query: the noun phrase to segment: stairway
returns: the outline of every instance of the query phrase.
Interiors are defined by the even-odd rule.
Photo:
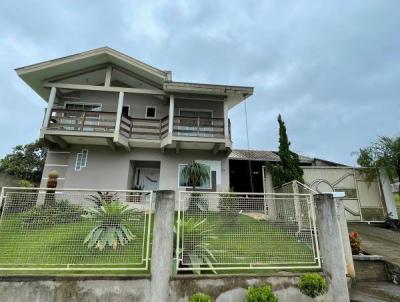
[[[375,260],[365,261],[355,260],[356,280],[354,281],[350,290],[350,299],[354,302],[400,302],[400,286],[392,283],[388,280],[386,262],[381,259],[379,260]]]

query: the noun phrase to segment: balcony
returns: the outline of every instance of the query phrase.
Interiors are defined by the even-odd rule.
[[[168,115],[160,119],[138,118],[133,118],[122,114],[119,120],[116,112],[75,110],[55,108],[51,110],[48,126],[43,129],[45,135],[53,142],[59,143],[59,138],[66,141],[67,144],[73,144],[82,141],[82,137],[86,137],[84,142],[96,145],[118,141],[118,137],[121,137],[122,144],[141,147],[153,147],[158,146],[162,148],[172,144],[176,147],[177,144],[188,142],[220,144],[224,144],[231,141],[230,128],[230,122],[228,119],[228,138],[225,137],[225,127],[224,118],[212,118],[188,117],[175,115],[172,120],[174,128],[170,129],[170,119]]]

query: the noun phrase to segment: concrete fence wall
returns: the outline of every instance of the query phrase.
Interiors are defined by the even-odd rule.
[[[71,278],[45,278],[41,277],[33,278],[1,277],[0,282],[0,301],[10,302],[35,301],[45,302],[49,301],[66,301],[70,302],[81,301],[87,302],[96,301],[112,302],[125,301],[148,302],[187,302],[190,296],[198,291],[209,294],[218,302],[245,302],[245,289],[250,286],[271,285],[280,302],[333,301],[349,301],[345,268],[346,258],[343,249],[342,237],[336,204],[331,194],[315,194],[317,225],[319,229],[318,233],[322,258],[323,272],[329,284],[329,292],[318,299],[312,299],[301,294],[297,286],[300,274],[279,273],[272,275],[264,276],[260,274],[227,276],[220,275],[204,276],[174,276],[172,272],[173,236],[172,230],[175,199],[173,191],[162,191],[158,193],[155,210],[151,277],[107,278],[108,277],[86,279],[81,277]]]
[[[151,278],[139,278],[129,279],[125,278],[109,280],[103,278],[99,279],[63,278],[54,278],[28,279],[24,278],[0,279],[0,301],[5,302],[118,302],[150,302],[149,294],[151,285]],[[321,297],[314,299],[301,294],[297,286],[300,274],[291,274],[287,273],[261,277],[257,276],[235,276],[185,277],[173,278],[169,283],[171,302],[187,302],[193,293],[202,292],[210,294],[215,302],[245,302],[245,290],[250,286],[254,286],[270,284],[274,292],[278,297],[280,302],[313,302],[317,301],[334,302],[331,291]],[[167,301],[167,297],[162,297],[159,302]]]

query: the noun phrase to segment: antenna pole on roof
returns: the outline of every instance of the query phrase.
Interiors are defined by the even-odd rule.
[[[248,152],[247,152],[249,171],[250,181],[251,191],[253,194],[254,190],[253,179],[252,174],[253,176],[252,170],[250,156],[250,144],[249,137],[248,124],[247,105],[246,106],[247,101],[245,98],[244,102],[245,112],[245,125],[246,131],[247,149]]]

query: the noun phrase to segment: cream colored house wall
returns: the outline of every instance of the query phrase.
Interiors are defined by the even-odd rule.
[[[156,118],[163,118],[169,114],[169,101],[157,96],[133,94],[129,93],[124,93],[124,106],[130,106],[130,116],[136,118],[144,118],[146,113],[146,106],[156,106]],[[102,104],[102,111],[117,112],[118,96],[117,92],[89,91],[83,90],[68,95],[69,99],[58,100],[55,106],[64,107],[66,102],[91,103]],[[214,118],[224,118],[223,103],[222,101],[192,100],[176,99],[174,109],[175,115],[179,115],[179,109],[188,109],[211,110]]]
[[[76,188],[99,189],[103,190],[110,189],[130,189],[131,177],[133,176],[133,172],[130,166],[131,161],[160,161],[160,176],[159,189],[165,189],[178,191],[186,189],[178,187],[178,168],[179,164],[185,164],[192,160],[204,161],[210,164],[217,171],[217,191],[227,191],[229,187],[229,165],[227,156],[223,155],[215,155],[210,151],[188,150],[183,150],[177,155],[174,150],[168,150],[164,153],[157,149],[135,149],[131,152],[122,151],[111,151],[108,147],[92,146],[73,146],[67,153],[63,153],[65,157],[57,157],[60,164],[67,165],[66,169],[62,167],[61,179],[59,187],[72,188]],[[88,149],[88,155],[87,166],[80,171],[75,171],[75,163],[77,154],[83,149]],[[57,159],[51,152],[46,160],[46,164],[57,164]],[[45,173],[51,168],[46,166],[44,176],[46,178]],[[45,187],[45,179],[41,182]],[[52,170],[57,167],[52,166]]]

